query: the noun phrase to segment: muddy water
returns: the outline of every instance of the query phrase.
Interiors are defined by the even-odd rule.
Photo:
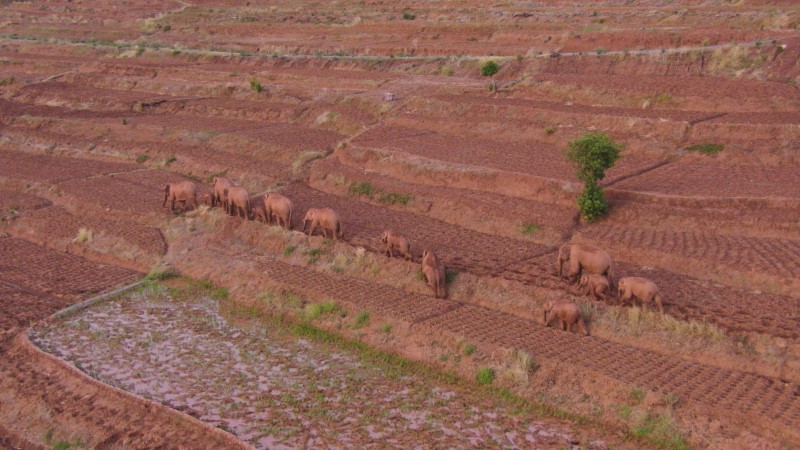
[[[417,376],[399,375],[360,361],[357,355],[345,353],[334,347],[298,339],[264,325],[244,327],[229,323],[219,314],[217,302],[208,298],[175,301],[163,288],[153,286],[118,300],[94,307],[57,325],[35,331],[32,338],[43,349],[61,357],[101,381],[168,405],[230,432],[258,448],[446,448],[450,447],[571,448],[574,441],[568,426],[515,415],[505,407],[476,394],[460,392]]]

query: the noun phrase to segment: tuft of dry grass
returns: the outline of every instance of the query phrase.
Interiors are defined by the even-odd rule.
[[[499,369],[501,379],[509,384],[522,386],[527,385],[530,380],[530,375],[538,369],[539,365],[529,353],[515,349],[510,352],[508,357]]]
[[[94,231],[88,228],[82,227],[79,231],[77,237],[71,242],[82,244],[87,243],[85,244],[91,243],[94,237]]]
[[[327,155],[325,152],[315,151],[305,151],[300,153],[292,164],[292,173],[295,174],[299,173],[307,164],[314,160],[323,158]]]

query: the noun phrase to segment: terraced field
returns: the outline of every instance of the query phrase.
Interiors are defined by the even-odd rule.
[[[281,286],[316,302],[330,300],[406,326],[415,343],[437,333],[497,349],[524,351],[535,360],[541,375],[568,367],[617,386],[597,399],[598,421],[631,431],[642,424],[617,414],[621,391],[642,388],[653,393],[647,405],[664,403],[662,395],[681,399],[672,413],[693,445],[723,447],[797,445],[800,420],[800,310],[800,169],[796,156],[800,136],[797,7],[793,2],[708,3],[678,7],[643,1],[621,7],[613,0],[582,8],[561,0],[483,5],[478,2],[408,2],[374,5],[357,2],[271,2],[268,6],[232,0],[89,5],[71,2],[0,2],[0,342],[0,386],[17,401],[32,398],[61,422],[88,429],[98,447],[120,445],[152,447],[175,442],[223,445],[231,436],[194,423],[167,433],[161,428],[185,416],[106,387],[71,369],[49,378],[40,366],[58,367],[58,361],[32,347],[22,331],[60,309],[164,267],[218,283],[234,292],[232,301],[250,301],[259,290]],[[680,349],[681,336],[661,322],[642,337],[604,327],[608,316],[625,323],[633,313],[614,301],[591,306],[593,337],[583,338],[539,324],[544,300],[584,298],[554,272],[558,245],[573,240],[593,243],[608,250],[616,262],[616,277],[634,275],[653,279],[662,291],[667,315],[690,328],[715,327],[715,341]],[[332,207],[341,215],[345,237],[341,245],[241,222],[208,210],[168,212],[162,205],[166,183],[192,179],[204,194],[219,175],[230,178],[255,195],[275,189],[294,200],[293,229],[299,230],[308,207]],[[564,152],[570,140],[600,130],[625,144],[622,157],[602,182],[612,209],[598,224],[580,224],[574,204],[580,185]],[[413,276],[425,248],[435,249],[454,279],[449,300],[435,300]],[[296,248],[330,248],[335,256],[366,250],[372,263],[360,273],[334,271],[335,264],[308,264],[290,255]],[[411,238],[415,264],[381,258],[380,232],[391,227]],[[0,404],[0,444],[36,447],[42,440],[20,432],[14,413]],[[542,376],[524,387],[529,398],[571,399],[564,386],[545,383]],[[335,331],[381,343],[389,339],[375,327],[356,332],[346,328]],[[501,67],[495,75],[481,76],[481,66],[491,58]],[[720,153],[707,155],[693,151],[705,144],[723,145]],[[695,420],[721,424],[708,434],[695,429]],[[229,274],[222,277],[212,261],[225,261]],[[194,415],[217,425],[214,411]],[[290,443],[256,439],[242,438],[257,445]],[[451,366],[472,378],[474,366]],[[427,352],[428,363],[446,365]],[[716,356],[702,348],[722,347]],[[559,438],[540,445],[563,445]]]

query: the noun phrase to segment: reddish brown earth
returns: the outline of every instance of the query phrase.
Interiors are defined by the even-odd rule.
[[[582,8],[565,1],[485,5],[474,2],[407,2],[396,4],[273,2],[267,7],[233,0],[225,2],[140,2],[135,5],[91,5],[74,1],[2,3],[0,18],[0,253],[6,254],[0,275],[0,325],[15,331],[66,306],[137,277],[163,258],[181,271],[233,288],[278,285],[302,291],[312,302],[333,299],[379,318],[395,318],[423,337],[445,329],[453,341],[474,341],[494,348],[526,350],[540,366],[525,392],[533,398],[557,399],[578,395],[563,383],[550,383],[547,375],[567,370],[583,392],[604,406],[598,420],[631,430],[640,424],[638,415],[627,421],[616,412],[631,390],[642,386],[659,398],[672,393],[681,400],[670,412],[695,447],[775,447],[796,445],[800,411],[797,404],[800,266],[800,169],[796,155],[799,130],[797,5],[788,1],[733,6],[723,1],[676,7],[643,1],[623,7],[613,0]],[[408,235],[417,259],[423,248],[434,248],[456,277],[450,300],[433,301],[420,281],[381,280],[382,273],[414,273],[416,266],[381,259],[368,275],[350,276],[285,256],[288,247],[263,247],[278,233],[204,211],[171,214],[161,206],[164,184],[191,178],[206,192],[210,178],[222,175],[233,178],[254,194],[277,189],[294,200],[296,229],[307,207],[333,206],[343,219],[344,249],[380,252],[378,236],[387,227]],[[669,345],[683,337],[660,327],[643,338],[602,328],[602,319],[615,311],[625,318],[629,309],[598,307],[595,337],[581,338],[533,322],[546,298],[582,299],[576,289],[557,277],[554,267],[557,244],[571,240],[591,241],[611,252],[618,275],[645,275],[661,287],[667,314],[678,320],[716,323],[726,344],[762,343],[746,359],[722,349],[717,356]],[[50,384],[37,366],[43,358],[20,337],[5,338],[1,385],[22,401],[33,398],[62,422],[89,430],[96,440],[144,447],[186,438],[201,447],[200,428],[177,428],[172,436],[139,400],[128,400],[73,373],[59,371]],[[580,187],[564,154],[568,142],[589,131],[604,131],[627,146],[603,182],[612,206],[609,216],[596,224],[576,227],[574,201]],[[0,422],[0,443],[33,443],[8,420]],[[433,350],[395,345],[391,350],[438,364]],[[725,144],[718,155],[699,155],[685,150],[703,142]],[[247,276],[223,275],[213,258],[247,269]],[[480,76],[480,65],[490,58],[500,63],[501,71],[491,78]],[[378,192],[371,197],[350,193],[351,183],[367,183]],[[92,243],[72,242],[83,227],[95,232]],[[529,293],[525,309],[510,299],[511,291]],[[296,234],[287,234],[292,245],[321,245]],[[380,344],[384,335],[372,328],[359,337]],[[409,196],[407,202],[380,201],[388,193]],[[607,381],[614,389],[591,390],[596,378]],[[477,366],[456,368],[471,378]],[[496,79],[499,93],[486,90],[491,79]],[[109,421],[110,411],[129,416]],[[225,234],[208,227],[222,222]]]

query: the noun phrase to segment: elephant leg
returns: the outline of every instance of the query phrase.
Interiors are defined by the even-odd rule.
[[[607,295],[605,294],[605,290],[600,287],[598,287],[595,291],[595,295],[596,299],[602,299],[603,301],[607,301],[608,299]]]
[[[561,328],[563,331],[567,331],[567,323],[565,319],[561,318],[560,320],[560,324]]]
[[[581,318],[580,317],[577,323],[578,325],[578,329],[582,331],[584,335],[588,336],[589,334],[589,332],[583,319]]]

